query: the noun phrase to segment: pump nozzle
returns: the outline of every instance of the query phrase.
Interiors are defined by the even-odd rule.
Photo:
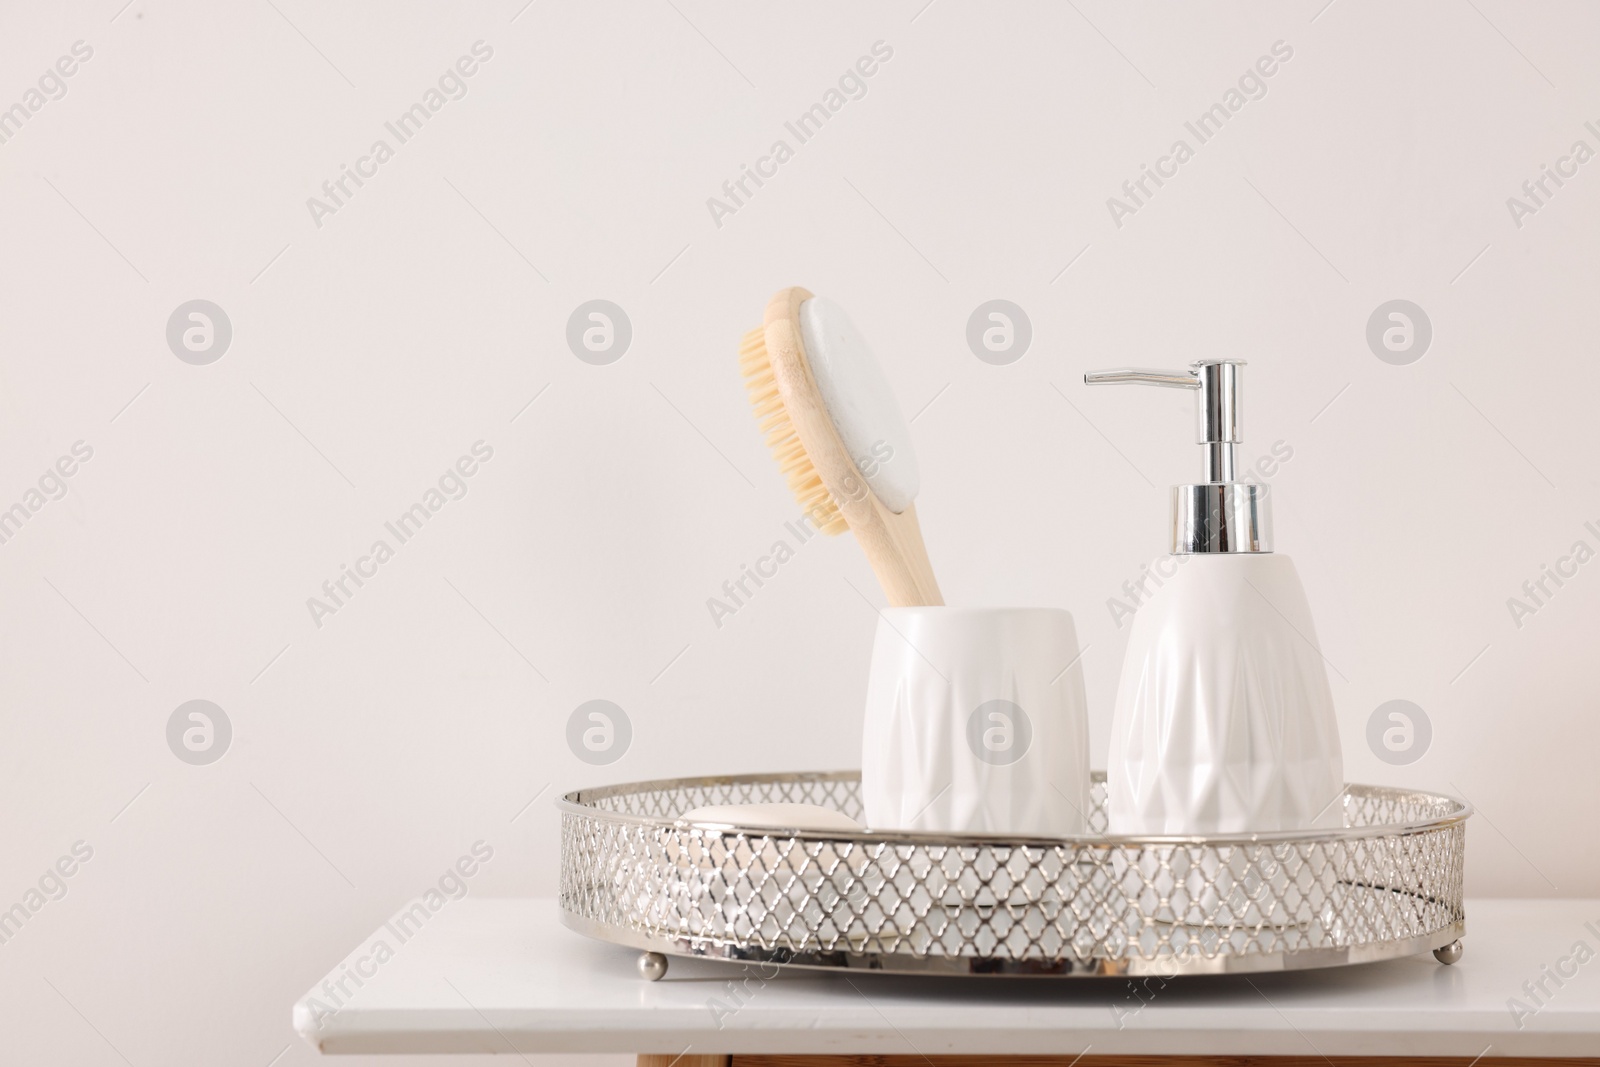
[[[1134,369],[1120,369],[1090,372],[1084,375],[1085,384],[1134,383],[1199,391],[1197,410],[1197,442],[1207,446],[1205,481],[1214,484],[1234,481],[1236,468],[1235,446],[1241,439],[1239,432],[1238,395],[1239,368],[1245,365],[1241,360],[1196,361],[1188,372]]]
[[[1173,546],[1177,552],[1271,551],[1265,487],[1236,483],[1236,445],[1241,441],[1239,413],[1239,370],[1245,363],[1233,360],[1195,361],[1188,372],[1129,368],[1087,372],[1083,379],[1088,385],[1130,383],[1197,391],[1197,442],[1206,446],[1205,483],[1175,487]]]

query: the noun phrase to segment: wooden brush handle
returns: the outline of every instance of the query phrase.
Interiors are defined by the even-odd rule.
[[[799,306],[813,294],[795,286],[775,294],[766,310],[764,325],[765,343],[785,408],[806,453],[861,546],[891,606],[935,606],[944,604],[924,544],[913,503],[899,514],[890,511],[870,489],[837,432],[804,353],[799,324]]]
[[[913,503],[901,514],[892,513],[870,494],[868,499],[874,513],[871,517],[854,514],[851,508],[840,505],[887,597],[890,607],[943,605],[943,600],[928,557]]]

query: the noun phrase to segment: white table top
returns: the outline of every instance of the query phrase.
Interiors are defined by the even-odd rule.
[[[1469,901],[1465,957],[1450,968],[1428,956],[1318,972],[1153,980],[1136,995],[1127,979],[910,978],[868,973],[791,972],[761,983],[757,968],[672,957],[667,978],[652,984],[637,976],[637,951],[592,941],[561,926],[553,900],[469,899],[447,903],[404,941],[390,925],[381,929],[293,1008],[296,1031],[326,1053],[508,1052],[683,1053],[1077,1054],[1316,1055],[1558,1056],[1600,1055],[1600,901]],[[1532,1014],[1516,1020],[1509,999],[1517,997]],[[748,992],[733,988],[749,974]]]

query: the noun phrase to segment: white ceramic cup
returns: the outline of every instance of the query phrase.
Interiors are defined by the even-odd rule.
[[[862,773],[864,815],[869,829],[1053,837],[1086,833],[1090,780],[1087,715],[1077,638],[1071,615],[1062,609],[912,607],[884,610],[876,633],[866,705]]]

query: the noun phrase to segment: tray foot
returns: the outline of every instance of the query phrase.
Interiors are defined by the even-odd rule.
[[[637,967],[640,974],[645,980],[653,982],[661,980],[666,974],[668,969],[668,961],[666,956],[660,953],[649,951],[641,954],[637,962]]]
[[[1461,939],[1456,939],[1449,944],[1433,950],[1433,955],[1439,963],[1446,965],[1452,965],[1458,962],[1462,957],[1464,949]]]

